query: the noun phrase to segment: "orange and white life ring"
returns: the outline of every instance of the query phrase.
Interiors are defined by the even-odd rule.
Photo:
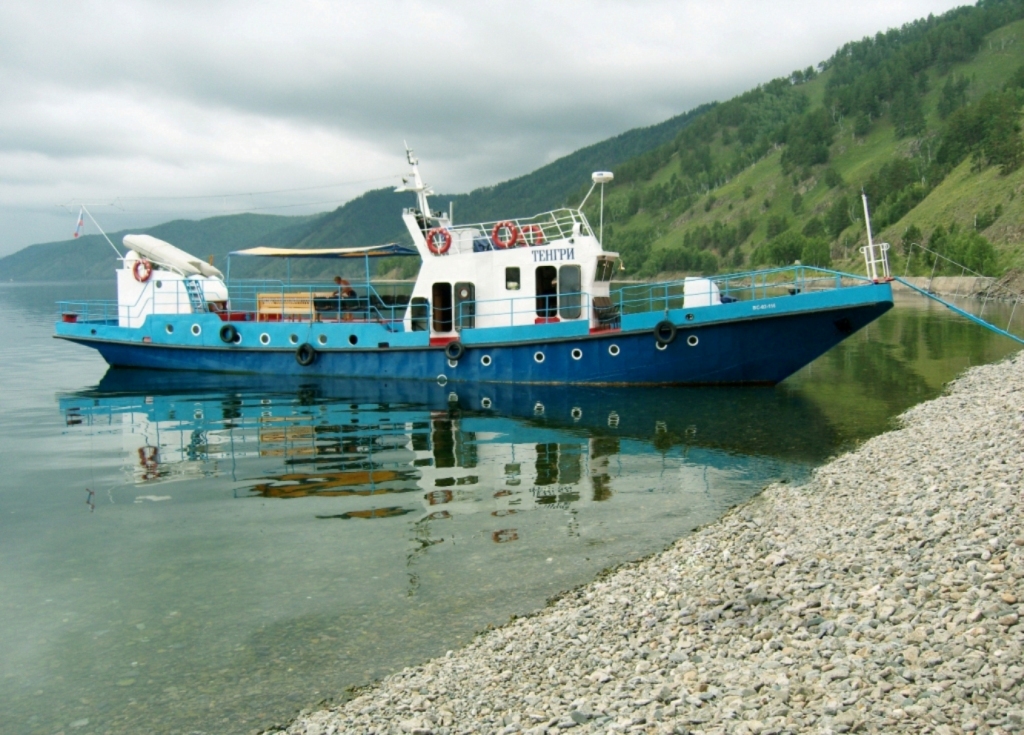
[[[428,231],[426,238],[427,247],[434,255],[441,255],[445,253],[450,249],[452,242],[451,232],[444,228],[436,227]],[[442,243],[439,245],[437,241],[439,237]]]
[[[503,249],[514,247],[518,241],[520,234],[519,230],[515,223],[511,221],[503,221],[496,224],[492,231],[491,238],[496,247]],[[507,231],[508,235],[507,239],[501,239],[501,232],[503,229]]]
[[[149,260],[144,259],[140,259],[135,261],[132,267],[133,277],[139,282],[143,283],[149,280],[153,271],[153,267]]]
[[[528,224],[523,226],[521,233],[523,241],[529,245],[534,246],[544,244],[545,240],[543,229],[538,224]]]

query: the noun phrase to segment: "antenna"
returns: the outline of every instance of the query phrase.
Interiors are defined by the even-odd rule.
[[[604,192],[605,184],[611,182],[614,178],[613,173],[608,171],[600,171],[592,173],[592,180],[595,186],[598,182],[601,186],[600,221],[600,229],[599,242],[603,245],[603,218]],[[594,189],[592,185],[591,191]]]
[[[888,243],[874,244],[872,235],[867,195],[862,188],[862,197],[868,241],[868,245],[859,249],[865,258],[866,268],[868,277],[876,283],[880,280],[891,280],[887,254],[890,247]]]

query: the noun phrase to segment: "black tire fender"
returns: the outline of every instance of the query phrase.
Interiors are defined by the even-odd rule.
[[[308,343],[304,343],[298,347],[295,354],[295,359],[301,366],[305,367],[313,364],[317,357],[317,352],[315,348]]]
[[[677,333],[677,329],[673,322],[667,320],[663,320],[656,325],[654,329],[654,333],[656,340],[662,344],[667,345],[671,343],[675,338]]]
[[[238,333],[237,328],[230,324],[223,325],[219,332],[220,339],[225,343],[230,344],[235,343],[238,338]]]
[[[447,344],[444,349],[445,354],[448,359],[454,361],[459,359],[465,352],[465,346],[459,341],[454,341]]]

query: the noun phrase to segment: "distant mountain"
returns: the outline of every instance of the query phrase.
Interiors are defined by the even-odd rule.
[[[198,220],[177,220],[148,228],[136,228],[109,234],[111,241],[123,252],[122,238],[126,233],[149,234],[177,245],[201,259],[213,255],[216,263],[222,266],[229,251],[282,240],[288,242],[303,238],[317,221],[319,216],[290,217],[258,214],[241,214]],[[78,239],[34,245],[0,259],[0,281],[30,281],[110,278],[112,270],[117,266],[115,254],[102,235],[86,235]]]
[[[409,240],[400,216],[402,208],[415,205],[412,194],[396,194],[391,188],[370,191],[327,213],[303,217],[288,217],[248,214],[218,217],[198,221],[178,220],[149,228],[139,228],[111,234],[111,238],[120,248],[123,235],[129,232],[151,234],[202,258],[213,255],[216,265],[224,270],[227,252],[259,245],[279,247],[341,247]],[[535,213],[567,204],[595,170],[610,168],[672,140],[685,126],[715,105],[706,105],[653,126],[635,129],[579,150],[516,179],[458,195],[434,195],[431,206],[445,210],[453,201],[457,221],[480,221]],[[102,237],[89,235],[79,239],[30,246],[0,260],[0,281],[51,280],[109,277],[114,253]],[[233,259],[232,272],[237,275],[280,275],[281,266],[267,261]],[[297,276],[320,276],[328,266],[321,261],[293,261],[291,273]],[[350,272],[358,266],[349,263],[344,267],[330,266],[340,272]],[[430,168],[427,160],[423,170],[429,180]]]

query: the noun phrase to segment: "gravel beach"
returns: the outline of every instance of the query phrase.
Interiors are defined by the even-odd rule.
[[[800,487],[777,485],[651,558],[626,566],[566,595],[542,611],[481,635],[465,648],[390,676],[336,709],[303,714],[284,731],[290,734],[377,733],[553,733],[558,731],[717,734],[823,732],[1003,733],[1024,731],[1024,588],[1024,528],[1020,527],[1024,444],[1024,356],[970,370],[949,386],[948,394],[907,411],[896,428],[816,470],[811,481]]]

